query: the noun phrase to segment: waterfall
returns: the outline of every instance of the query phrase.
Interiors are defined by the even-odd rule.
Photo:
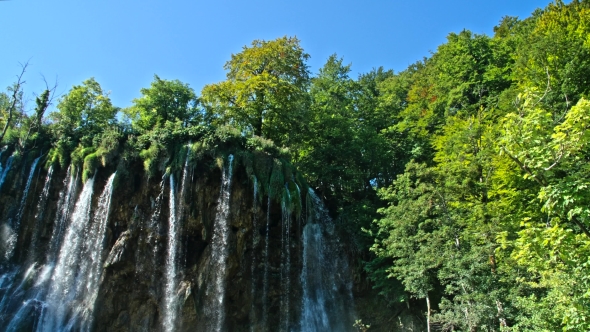
[[[34,254],[29,253],[28,262],[23,267],[25,273],[21,276],[18,266],[11,272],[3,299],[0,303],[0,311],[3,317],[12,317],[7,326],[3,324],[7,331],[18,329],[35,330],[39,313],[43,311],[46,306],[44,301],[47,290],[47,285],[50,280],[55,261],[56,250],[49,249],[47,256],[47,264],[40,266],[36,263],[30,263],[34,258]],[[71,177],[69,167],[64,182],[64,189],[60,193],[57,209],[56,219],[50,243],[50,248],[59,248],[61,225],[66,224],[75,192],[76,180]],[[35,219],[36,229],[41,219],[42,209],[47,198],[49,182],[54,169],[50,167],[43,192],[38,205],[38,211]],[[31,247],[35,250],[36,237],[39,231],[35,229],[31,243]],[[16,287],[12,286],[19,276],[21,281]],[[9,311],[15,314],[8,315]],[[29,326],[25,324],[34,324]],[[25,328],[23,324],[29,328]]]
[[[299,186],[296,181],[295,184],[295,188],[297,188],[297,195],[299,198],[299,203],[301,207],[301,210],[297,216],[297,231],[301,233],[301,215],[303,212],[303,202],[301,198],[301,189],[299,189]]]
[[[176,219],[179,223],[182,220],[184,211],[185,199],[186,186],[189,176],[188,171],[189,173],[189,160],[192,142],[187,145],[187,153],[185,157],[185,160],[181,182],[179,206],[178,207],[176,215]],[[191,180],[192,182],[192,177]]]
[[[52,275],[50,288],[48,294],[45,309],[42,315],[40,324],[37,329],[38,332],[43,332],[62,331],[67,325],[69,316],[75,316],[69,319],[76,319],[77,312],[72,312],[68,309],[75,309],[71,302],[74,300],[76,295],[75,290],[78,277],[77,268],[80,262],[83,245],[84,232],[90,219],[90,214],[93,191],[94,177],[86,182],[74,209],[71,222],[65,233],[63,244],[60,249],[59,256]]]
[[[4,146],[1,150],[0,148],[0,174],[2,174],[3,166],[2,168],[1,158],[4,152],[6,151],[7,147],[8,146]]]
[[[227,173],[224,166],[222,170],[222,181],[220,193],[218,201],[216,217],[214,221],[211,245],[213,284],[213,289],[210,295],[214,298],[208,309],[211,326],[208,330],[219,331],[224,330],[225,314],[225,287],[227,271],[228,246],[229,230],[229,220],[231,187],[233,155],[228,156],[229,165]]]
[[[88,331],[92,329],[94,306],[97,295],[102,272],[104,244],[112,195],[115,172],[108,179],[103,191],[99,197],[97,208],[91,220],[91,209],[94,181],[94,177],[86,182],[74,209],[70,225],[67,227],[63,243],[60,249],[59,256],[54,268],[42,316],[37,327],[37,331],[65,331],[74,330]]]
[[[250,311],[250,331],[253,332],[255,331],[255,323],[257,323],[256,314],[256,308],[255,304],[256,294],[257,281],[256,274],[256,250],[258,246],[259,242],[258,217],[257,219],[257,200],[258,186],[257,179],[258,178],[254,177],[253,192],[253,201],[252,212],[253,216],[252,239],[252,251],[251,274],[251,297],[252,301]]]
[[[164,309],[163,330],[168,332],[175,331],[178,324],[177,320],[177,316],[179,308],[177,292],[179,285],[178,267],[179,259],[179,249],[180,235],[182,228],[182,221],[184,210],[184,205],[186,188],[186,184],[188,180],[189,160],[191,143],[188,143],[181,183],[179,203],[177,207],[175,195],[175,184],[173,175],[170,176],[169,213],[169,224],[166,263],[165,271],[166,280],[164,298]]]
[[[66,173],[66,176],[63,182],[66,189],[66,191],[62,190],[60,193],[58,202],[56,215],[49,246],[47,261],[50,264],[54,264],[59,249],[61,245],[65,227],[69,219],[70,213],[72,210],[77,189],[78,177],[78,172],[76,172],[75,176],[72,176],[71,171],[72,166],[69,166]]]
[[[20,228],[20,224],[24,210],[33,176],[38,162],[41,157],[37,157],[34,161],[31,166],[29,174],[17,214],[10,228],[10,234],[7,239],[5,243],[5,260],[10,260],[11,259],[17,244]],[[8,171],[8,166],[6,170]]]
[[[281,315],[280,319],[281,323],[281,330],[285,331],[289,331],[289,310],[290,282],[290,217],[291,211],[289,206],[290,204],[290,195],[287,183],[285,186],[285,193],[281,202],[282,218],[281,228],[282,232],[281,237],[281,299],[280,303],[281,307],[280,311]]]
[[[116,175],[116,171],[109,178],[98,201],[98,205],[94,214],[93,221],[86,234],[85,245],[85,249],[80,258],[86,264],[82,264],[80,275],[80,279],[78,295],[81,296],[81,300],[85,309],[83,313],[82,322],[82,330],[87,331],[91,330],[93,321],[93,316],[95,301],[98,294],[99,285],[103,270],[103,261],[104,241],[107,227],[113,188],[113,183]]]
[[[35,215],[34,220],[35,225],[31,235],[31,239],[29,247],[28,257],[27,260],[30,261],[34,260],[36,255],[37,243],[39,238],[40,226],[43,220],[46,204],[49,195],[49,191],[53,174],[53,166],[50,166],[48,170],[43,189],[38,201]]]
[[[47,266],[39,266],[35,263],[32,263],[24,274],[20,285],[11,293],[9,306],[3,305],[3,310],[19,308],[12,316],[6,327],[5,331],[14,331],[35,330],[37,322],[37,314],[42,311],[44,304],[42,300],[46,285],[51,275],[51,267]]]
[[[7,159],[6,166],[2,169],[0,169],[0,189],[1,189],[4,182],[8,173],[9,172],[14,158],[14,154]]]
[[[37,164],[41,157],[38,157],[33,161],[25,187],[18,212],[16,216],[15,223],[15,229],[18,233],[18,229],[20,226],[20,222],[21,222],[30,187],[34,173],[36,169]]]
[[[197,181],[199,211],[189,210],[193,171],[185,159],[183,171],[155,179],[146,186],[139,176],[134,176],[125,193],[134,192],[132,197],[113,198],[117,175],[102,176],[101,171],[83,184],[73,165],[67,170],[50,167],[34,190],[41,159],[31,160],[18,174],[23,191],[10,209],[15,234],[21,233],[13,256],[22,260],[0,266],[0,331],[33,331],[150,330],[168,332],[196,327],[208,331],[245,330],[256,331],[353,331],[354,316],[349,269],[333,223],[319,197],[293,183],[280,187],[282,195],[263,196],[261,178],[252,177],[253,186],[245,190],[243,169],[234,177],[237,161],[229,154],[219,174],[212,179],[209,173]],[[0,175],[18,162],[9,162],[7,152]],[[117,211],[119,225],[109,221],[111,207]],[[184,251],[189,246],[188,267],[183,268]],[[106,258],[108,250],[113,254],[112,264]],[[109,222],[114,225],[108,242]],[[65,173],[65,179],[55,179],[56,175]],[[106,248],[112,239],[116,241],[112,248]],[[273,203],[271,197],[279,196],[279,200]]]
[[[264,256],[264,264],[263,287],[262,307],[263,313],[263,324],[264,328],[268,328],[268,301],[269,279],[269,236],[270,218],[270,214],[271,198],[268,194],[267,209],[267,213],[265,235],[265,244],[263,256]]]
[[[160,184],[160,190],[158,195],[155,200],[152,200],[152,205],[153,211],[149,220],[146,220],[147,224],[146,226],[143,222],[139,240],[140,243],[145,243],[147,248],[152,248],[150,257],[143,257],[147,253],[140,251],[141,246],[137,246],[137,250],[135,256],[136,263],[135,272],[135,279],[139,281],[139,279],[147,277],[151,278],[151,282],[148,284],[153,286],[150,291],[154,297],[157,297],[157,292],[155,280],[156,278],[156,274],[154,270],[158,265],[159,241],[160,226],[159,222],[163,197],[164,197],[165,181],[166,175],[164,175]],[[152,267],[146,266],[146,262],[150,262]]]
[[[313,213],[311,213],[303,230],[303,267],[301,275],[301,280],[303,292],[301,319],[300,323],[302,331],[350,331],[354,322],[354,315],[351,278],[348,273],[349,267],[343,254],[339,250],[337,237],[334,233],[334,226],[328,214],[319,197],[310,188],[309,193],[314,205]]]
[[[174,176],[170,174],[169,216],[168,249],[166,260],[166,265],[165,269],[166,279],[164,299],[165,299],[164,308],[163,330],[169,332],[174,331],[175,327],[177,312],[177,302],[176,289],[178,288],[177,271],[178,236],[179,228],[177,223]]]

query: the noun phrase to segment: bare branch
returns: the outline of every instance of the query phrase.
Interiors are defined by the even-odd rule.
[[[573,217],[572,218],[571,220],[583,231],[586,236],[590,238],[590,232],[586,226],[580,222],[577,218]]]
[[[17,81],[14,86],[13,91],[11,104],[8,109],[8,116],[6,120],[5,125],[1,134],[0,135],[0,142],[2,141],[6,133],[12,119],[13,113],[17,103],[18,99],[18,95],[21,90],[22,85],[24,84],[23,77],[25,73],[29,63],[28,61],[23,64],[20,64],[22,69],[21,72],[17,77]]]
[[[550,170],[559,163],[560,159],[562,158],[564,154],[564,149],[565,151],[563,144],[560,144],[560,148],[559,155],[556,159],[554,163],[550,166],[546,168],[544,168],[545,171],[549,171]]]
[[[502,147],[502,149],[510,159],[514,161],[522,170],[528,174],[538,183],[542,186],[546,186],[546,185],[545,181],[535,174],[525,165],[517,158],[511,154],[510,153],[505,147]]]
[[[51,105],[52,105],[56,95],[56,91],[58,86],[58,82],[57,77],[56,75],[55,82],[52,87],[50,87],[44,75],[42,73],[41,76],[45,84],[46,90],[49,91],[49,99],[47,105],[47,107]]]
[[[545,91],[544,93],[538,101],[532,106],[533,108],[545,98],[547,94],[551,89],[550,82],[550,75],[548,69],[548,67],[546,67],[547,82],[547,86]]]

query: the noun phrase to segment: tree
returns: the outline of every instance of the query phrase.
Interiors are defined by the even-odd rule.
[[[306,61],[310,56],[300,47],[298,38],[292,37],[283,37],[271,41],[255,40],[249,48],[245,46],[241,52],[233,55],[223,68],[227,71],[227,80],[222,82],[205,86],[202,92],[202,96],[210,121],[215,124],[230,124],[239,127],[243,132],[264,137],[273,140],[278,145],[288,145],[305,120],[307,108],[307,89],[309,85],[309,73]]]
[[[590,42],[588,38],[590,31],[590,1],[584,0],[575,0],[567,4],[560,0],[550,4],[536,18],[534,26],[530,33],[526,34],[515,53],[516,64],[514,74],[522,89],[534,87],[540,90],[546,90],[543,102],[550,109],[563,112],[573,105],[582,97],[588,98],[590,94],[590,83],[587,79],[590,75]]]
[[[448,220],[444,202],[445,194],[438,191],[436,187],[436,174],[422,164],[411,163],[407,164],[406,173],[399,175],[393,186],[389,188],[380,189],[380,196],[389,202],[389,206],[378,211],[384,216],[380,219],[375,221],[378,227],[374,244],[371,249],[379,258],[392,258],[393,265],[386,269],[387,278],[395,278],[401,281],[406,291],[413,297],[427,300],[427,325],[430,332],[431,302],[432,294],[437,284],[437,272],[442,267],[446,243],[454,237],[454,232]]]
[[[108,94],[104,93],[98,82],[91,78],[78,85],[74,86],[66,95],[61,98],[57,106],[58,111],[50,114],[54,121],[53,128],[54,134],[57,139],[50,153],[50,163],[59,162],[63,167],[70,159],[70,154],[76,149],[74,159],[80,161],[98,144],[102,134],[109,126],[116,124],[116,115],[119,109],[112,105]],[[43,100],[41,100],[41,107],[43,107]]]
[[[89,139],[101,133],[106,126],[114,122],[118,109],[112,105],[108,94],[104,93],[100,85],[94,78],[86,79],[81,85],[74,86],[65,96],[61,98],[57,106],[58,112],[52,113],[59,135],[69,136],[75,139]]]
[[[17,80],[12,87],[9,88],[9,90],[12,94],[9,100],[4,107],[7,109],[3,109],[4,122],[4,126],[2,131],[0,134],[0,141],[1,143],[10,125],[17,108],[18,104],[22,104],[22,85],[26,82],[22,80],[28,64],[26,63],[20,67],[22,67],[21,73],[17,76]]]
[[[183,83],[178,80],[164,80],[154,74],[154,80],[151,84],[150,88],[141,88],[142,97],[133,100],[134,104],[131,108],[125,109],[125,113],[131,118],[133,127],[141,132],[145,132],[160,127],[164,126],[167,121],[181,121],[185,127],[191,123],[197,122],[201,120],[197,109],[198,101],[194,90],[187,84]]]
[[[519,212],[520,226],[512,235],[508,231],[500,237],[506,261],[505,268],[518,282],[513,286],[515,295],[512,300],[520,312],[515,325],[522,329],[533,330],[567,330],[584,331],[589,329],[590,305],[588,294],[590,266],[587,259],[590,248],[590,196],[588,192],[590,181],[587,163],[590,144],[588,125],[590,121],[590,102],[582,98],[556,121],[553,110],[547,110],[542,102],[542,96],[533,90],[521,95],[518,111],[505,116],[503,123],[504,130],[500,142],[502,153],[510,158],[513,170],[519,172],[524,180],[529,182],[528,195],[528,204],[537,207],[536,211]]]

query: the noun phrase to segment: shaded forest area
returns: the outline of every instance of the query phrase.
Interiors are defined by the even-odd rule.
[[[392,309],[410,304],[423,314],[429,325],[447,331],[590,331],[590,38],[590,0],[573,0],[567,5],[559,0],[523,19],[505,16],[494,29],[494,37],[467,32],[451,33],[435,52],[398,73],[380,68],[351,79],[350,66],[336,54],[313,76],[305,62],[309,57],[294,37],[255,41],[225,63],[227,80],[205,86],[200,95],[183,82],[155,77],[126,110],[114,106],[97,81],[89,79],[58,98],[51,87],[37,95],[33,109],[27,109],[23,95],[25,67],[15,83],[0,95],[0,140],[4,150],[13,151],[14,162],[47,154],[45,166],[73,164],[83,170],[84,179],[90,178],[97,167],[116,164],[122,175],[134,160],[142,159],[146,174],[180,171],[183,144],[192,140],[195,150],[210,151],[218,141],[242,140],[249,148],[287,159],[326,202],[341,229],[357,274],[367,279]],[[0,155],[3,165],[9,153]]]

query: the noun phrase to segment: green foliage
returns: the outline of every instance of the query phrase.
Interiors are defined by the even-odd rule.
[[[586,1],[573,1],[567,5],[561,0],[551,3],[536,19],[532,31],[524,37],[515,53],[516,62],[515,77],[519,78],[523,87],[534,87],[541,91],[547,91],[543,102],[549,109],[562,110],[574,104],[582,97],[589,97],[590,87],[586,79],[590,74],[590,43],[587,38],[590,33],[590,3]]]
[[[74,86],[65,96],[61,98],[57,107],[59,111],[51,114],[56,124],[56,131],[58,135],[69,136],[85,141],[91,140],[93,136],[98,135],[102,132],[104,127],[114,122],[118,109],[112,106],[111,102],[107,94],[103,93],[102,89],[98,83],[92,78],[85,81],[79,86]]]
[[[118,109],[112,105],[108,95],[104,94],[99,84],[92,78],[83,82],[82,86],[74,86],[67,95],[61,98],[57,107],[59,111],[49,114],[55,122],[51,128],[56,141],[50,151],[48,162],[50,164],[58,163],[64,168],[70,161],[77,167],[82,166],[85,158],[88,154],[96,150],[105,129],[115,126],[115,117]],[[95,170],[86,170],[83,174],[90,175]]]
[[[268,196],[272,194],[269,192],[270,187],[269,185],[273,169],[274,161],[272,158],[268,158],[265,154],[255,151],[254,154],[254,173],[260,184],[262,189],[260,197],[265,194]]]
[[[371,326],[371,325],[362,323],[364,322],[361,321],[363,320],[357,319],[353,325],[359,332],[365,332],[369,330]]]
[[[589,201],[587,190],[589,183],[585,162],[588,152],[588,134],[587,125],[590,118],[590,103],[583,98],[556,122],[552,114],[542,107],[539,96],[529,93],[524,96],[518,113],[508,114],[505,119],[502,150],[522,172],[523,178],[536,184],[533,192],[542,204],[541,214],[521,217],[522,227],[513,240],[501,238],[503,247],[511,250],[509,259],[517,266],[525,269],[527,273],[519,275],[518,281],[523,291],[515,297],[514,301],[522,313],[517,319],[519,329],[553,330],[560,328],[579,331],[588,329],[587,322],[590,318],[590,312],[587,300],[586,270],[588,245],[590,241],[588,205]]]
[[[154,80],[151,84],[150,88],[143,88],[140,90],[142,97],[133,100],[134,106],[124,110],[125,114],[131,119],[133,128],[140,132],[144,132],[165,126],[167,121],[174,122],[180,121],[183,127],[193,124],[199,123],[201,119],[197,106],[198,103],[195,92],[187,85],[177,80],[170,81],[161,79],[156,75],[154,75]]]
[[[226,62],[227,80],[204,87],[201,100],[186,83],[155,78],[126,111],[123,122],[117,121],[117,111],[94,78],[85,81],[61,98],[48,123],[43,118],[52,98],[47,90],[36,98],[34,112],[26,113],[22,89],[16,84],[0,95],[0,126],[10,122],[2,142],[24,162],[48,150],[47,164],[73,165],[87,181],[99,167],[117,168],[121,179],[127,166],[142,162],[148,177],[180,173],[185,164],[223,168],[232,153],[235,169],[243,166],[251,183],[256,183],[261,205],[267,196],[296,214],[313,204],[308,188],[312,187],[323,199],[343,234],[350,255],[363,265],[372,283],[392,306],[426,300],[433,305],[427,317],[447,331],[590,331],[589,273],[590,207],[590,101],[590,1],[576,0],[566,4],[559,0],[522,21],[513,17],[503,18],[490,37],[465,31],[450,34],[432,55],[397,73],[379,68],[355,78],[350,77],[350,66],[336,55],[331,55],[315,77],[311,77],[306,62],[309,58],[295,37],[253,42]],[[357,320],[355,327],[366,330],[369,326]],[[9,122],[9,110],[17,110]]]
[[[99,165],[99,159],[97,155],[97,153],[91,153],[84,157],[83,168],[82,177],[82,181],[85,182],[92,176],[95,174],[96,170]]]
[[[244,47],[242,52],[233,55],[223,68],[227,71],[227,80],[219,83],[205,86],[202,91],[203,99],[207,113],[208,121],[216,125],[231,125],[237,127],[240,131],[270,139],[280,146],[291,144],[299,126],[305,120],[307,92],[309,77],[306,61],[309,57],[300,46],[297,38],[282,37],[271,41],[257,40],[253,41],[251,47]]]
[[[282,161],[278,159],[274,158],[273,161],[273,165],[268,186],[268,193],[274,200],[278,201],[282,201],[282,195],[284,191],[285,187],[285,182],[284,171],[283,169],[284,165]]]
[[[574,1],[568,5],[558,2],[522,21],[507,16],[495,30],[496,35],[493,39],[464,32],[451,35],[432,57],[412,67],[404,77],[389,79],[382,83],[382,107],[398,114],[400,121],[387,131],[408,135],[413,146],[411,156],[426,164],[408,163],[405,172],[389,187],[380,191],[382,197],[389,205],[367,232],[376,238],[372,249],[378,257],[366,266],[382,293],[403,300],[390,278],[396,278],[410,296],[437,298],[432,319],[447,330],[588,331],[589,311],[587,288],[587,244],[590,238],[588,179],[588,129],[590,105],[585,99],[589,85],[580,77],[586,77],[588,1]]]
[[[264,152],[268,154],[281,156],[283,157],[287,157],[289,153],[289,149],[281,148],[275,145],[273,141],[259,136],[251,136],[246,139],[246,147],[250,150]]]

